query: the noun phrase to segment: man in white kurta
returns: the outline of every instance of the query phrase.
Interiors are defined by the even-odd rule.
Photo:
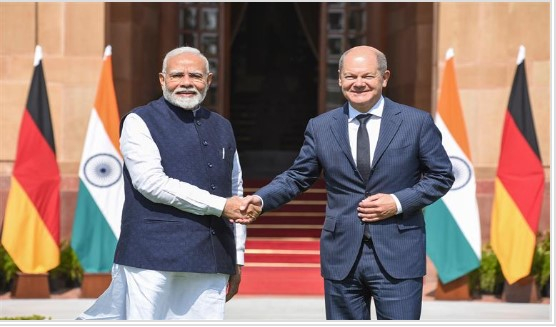
[[[193,253],[195,249],[185,253],[195,257],[194,261],[206,256],[208,261],[217,260],[214,272],[203,271],[203,267],[189,267],[172,262],[163,265],[170,269],[153,269],[150,263],[159,259],[151,254],[134,253],[129,245],[121,245],[121,236],[112,271],[112,283],[90,308],[76,319],[116,319],[139,320],[184,319],[224,319],[224,304],[237,293],[244,261],[246,230],[244,225],[233,223],[232,227],[235,241],[235,258],[224,259],[212,258],[213,253]],[[219,194],[231,194],[232,198],[208,191],[217,189],[218,183],[210,184],[209,190],[168,175],[175,167],[164,166],[176,158],[169,159],[166,142],[162,143],[160,135],[168,135],[168,131],[162,131],[153,129],[161,118],[148,111],[133,111],[124,118],[121,130],[120,145],[125,164],[128,187],[135,193],[126,193],[126,200],[131,202],[140,197],[144,212],[169,206],[185,213],[184,218],[210,219],[210,235],[209,248],[224,236],[217,234],[226,232],[226,227],[214,227],[215,222],[222,225],[221,219],[229,222],[247,215],[258,216],[260,208],[251,207],[248,211],[239,212],[240,198],[243,194],[242,175],[237,149],[228,145],[222,147],[222,160],[231,159],[231,180],[221,185],[231,185],[231,189]],[[211,125],[211,118],[226,126],[223,118],[211,116],[206,109],[200,107],[212,79],[206,58],[194,48],[182,47],[169,52],[164,61],[160,79],[164,97],[149,104],[181,119],[195,127],[202,139],[201,124]],[[130,244],[142,244],[137,231],[127,232],[131,228],[136,228],[137,223],[125,225],[126,209],[125,205],[121,231]],[[179,247],[193,236],[183,235],[184,242],[179,242],[173,246],[155,250],[161,256],[170,251],[180,251]],[[219,139],[205,135],[209,141],[201,140],[199,150],[201,154]],[[171,137],[168,141],[180,156],[180,143]],[[172,120],[168,122],[168,129],[182,126],[180,121]],[[228,268],[233,259],[236,265],[235,274]],[[176,216],[175,211],[168,223],[176,223],[178,229],[179,220],[171,220]],[[212,151],[205,159],[215,160],[215,155]],[[121,253],[133,253],[132,258],[128,259]],[[122,264],[139,261],[138,265]],[[226,154],[226,149],[233,149],[233,153]],[[200,160],[197,158],[187,158],[187,160]],[[220,250],[221,256],[228,252]],[[160,243],[166,241],[162,235]],[[190,153],[185,150],[185,158]],[[203,223],[207,221],[195,220]]]

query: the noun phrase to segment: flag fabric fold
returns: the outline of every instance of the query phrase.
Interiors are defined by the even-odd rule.
[[[443,144],[452,163],[455,181],[449,192],[439,200],[429,206],[425,210],[427,246],[427,254],[434,264],[441,282],[445,284],[465,275],[480,266],[481,254],[481,241],[480,220],[476,196],[476,184],[467,135],[466,127],[461,107],[455,74],[453,50],[449,49],[446,56],[446,64],[441,87],[435,122],[442,134]]]
[[[491,217],[491,238],[492,248],[500,263],[505,279],[511,284],[530,274],[535,247],[545,182],[544,171],[540,155],[529,98],[525,66],[525,48],[521,46],[518,53],[517,66],[512,86],[503,128],[500,155],[495,182],[494,199]]]
[[[111,46],[106,46],[99,84],[94,105],[90,117],[79,169],[79,187],[71,241],[71,245],[76,253],[85,272],[94,273],[110,272],[117,242],[120,232],[121,213],[124,200],[124,194],[122,172],[123,160],[119,150],[119,114],[113,81],[112,68]]]
[[[20,126],[16,155],[6,207],[1,242],[4,247],[19,269],[25,273],[45,273],[59,265],[60,252],[59,248],[60,228],[60,174],[56,158],[55,143],[45,79],[42,62],[42,48],[37,45],[35,50],[34,69],[26,106]]]

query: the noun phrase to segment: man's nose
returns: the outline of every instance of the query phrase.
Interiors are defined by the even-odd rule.
[[[185,74],[179,81],[179,85],[182,86],[189,86],[193,85],[192,83],[192,79],[188,76],[190,75]]]
[[[360,87],[365,86],[364,79],[361,77],[357,77],[354,82],[354,84],[356,87]]]

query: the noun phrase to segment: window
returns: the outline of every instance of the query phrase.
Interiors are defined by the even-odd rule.
[[[223,112],[223,103],[222,98],[218,96],[221,92],[220,87],[223,83],[220,77],[221,63],[221,55],[222,42],[220,32],[222,22],[221,15],[224,11],[224,3],[179,3],[179,46],[189,46],[197,48],[207,57],[213,77],[212,84],[202,105],[219,112]]]
[[[320,65],[321,73],[321,100],[320,111],[328,111],[341,105],[345,100],[338,85],[338,63],[340,58],[344,51],[354,46],[365,44],[367,40],[366,35],[366,26],[367,8],[365,3],[323,3],[321,12],[322,22],[321,27],[323,48],[321,50],[321,57],[324,62]]]

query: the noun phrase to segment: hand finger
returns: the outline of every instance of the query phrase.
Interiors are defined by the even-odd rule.
[[[258,214],[260,214],[262,211],[262,209],[258,206],[251,204],[250,204],[248,208],[249,213],[250,212],[254,212]]]
[[[243,211],[250,205],[251,205],[252,196],[248,196],[241,199],[241,201],[240,210]]]
[[[238,287],[233,287],[233,286],[229,288],[227,293],[226,296],[226,302],[228,301],[236,295],[238,291]]]
[[[233,275],[235,276],[231,276],[229,281],[228,283],[228,287],[226,295],[226,302],[228,301],[235,296],[238,292],[239,288],[239,284],[241,280],[239,276],[238,278],[237,275]]]

